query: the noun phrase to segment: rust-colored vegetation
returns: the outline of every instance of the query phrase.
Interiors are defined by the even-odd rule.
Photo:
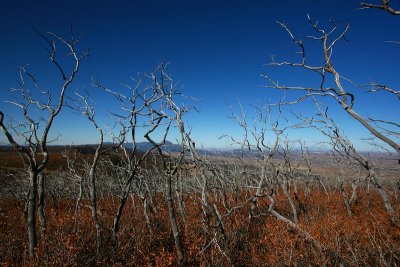
[[[187,265],[225,266],[254,266],[303,265],[364,265],[376,266],[380,265],[393,266],[400,263],[400,228],[391,224],[379,197],[374,193],[368,194],[363,190],[359,192],[359,196],[353,207],[353,216],[348,216],[340,193],[334,191],[327,193],[315,189],[308,195],[299,195],[302,206],[299,225],[321,243],[328,246],[320,251],[302,237],[298,232],[270,215],[259,216],[249,224],[247,216],[249,210],[247,206],[231,214],[224,223],[227,237],[223,248],[211,244],[207,246],[208,238],[219,238],[218,236],[210,237],[202,230],[204,222],[198,194],[185,195],[185,208],[187,216],[184,222],[181,215],[178,224],[182,230],[188,256]],[[1,264],[6,265],[99,265],[110,264],[120,266],[173,266],[178,264],[174,247],[174,242],[168,220],[168,213],[163,194],[158,194],[153,201],[157,212],[152,214],[151,234],[146,226],[141,203],[139,197],[131,198],[123,216],[123,227],[119,235],[119,250],[113,256],[110,249],[110,237],[108,233],[112,223],[113,214],[117,206],[118,199],[109,197],[101,200],[99,204],[100,216],[104,223],[105,235],[104,248],[100,256],[96,256],[95,233],[88,203],[82,202],[80,212],[75,214],[75,201],[68,199],[63,199],[55,203],[48,201],[46,211],[48,219],[48,228],[40,237],[36,257],[33,261],[29,259],[26,228],[23,210],[23,202],[7,198],[1,199],[0,232],[1,239],[0,246]],[[290,217],[290,208],[283,193],[279,193],[276,208],[280,213]],[[398,215],[400,207],[398,199],[393,199],[393,205]],[[260,210],[267,211],[268,205],[261,200]],[[334,251],[335,257],[325,251]],[[243,192],[238,199],[245,197]]]

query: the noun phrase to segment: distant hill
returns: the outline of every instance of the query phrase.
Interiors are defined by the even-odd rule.
[[[80,145],[48,145],[49,152],[58,153],[64,152],[66,150],[70,149],[74,149],[78,151],[83,154],[93,154],[97,148],[97,144],[82,144]],[[166,141],[166,143],[162,146],[162,150],[168,152],[176,152],[180,151],[181,147],[180,145],[172,143],[173,142]],[[149,142],[137,142],[136,145],[138,152],[143,152],[148,150],[152,148],[152,144]],[[12,146],[8,145],[0,146],[0,152],[15,152],[15,150]],[[126,143],[125,146],[128,149],[132,149],[133,147],[132,143]],[[109,147],[114,144],[110,142],[104,142],[104,147]]]
[[[212,156],[233,157],[255,158],[259,157],[258,152],[232,148],[228,149],[208,148],[202,148],[197,150],[199,154]],[[80,145],[49,145],[47,150],[51,153],[62,153],[67,150],[74,149],[83,154],[89,155],[94,153],[98,144],[82,144]],[[394,155],[384,152],[359,152],[369,158],[381,158],[390,159],[398,161],[398,158]],[[162,147],[162,151],[167,152],[181,152],[181,145],[167,141]],[[149,142],[136,142],[137,152],[144,152],[152,148],[152,144]],[[8,145],[0,145],[0,153],[12,153],[16,151],[12,146]],[[310,153],[312,155],[320,155],[320,157],[325,158],[327,155],[323,155],[328,151],[322,150],[311,150]],[[297,149],[290,152],[293,158],[294,155],[295,157],[300,155],[300,153]],[[104,142],[104,147],[110,147],[114,143],[108,142]],[[126,143],[125,146],[128,149],[132,149],[133,146],[132,143]],[[281,158],[281,154],[280,156],[279,153],[274,158]]]

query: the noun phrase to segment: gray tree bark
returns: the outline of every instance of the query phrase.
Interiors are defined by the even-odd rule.
[[[39,200],[38,207],[38,211],[40,226],[40,231],[42,235],[43,235],[46,229],[47,219],[46,221],[45,206],[45,181],[46,177],[44,173],[39,173],[38,176],[38,194]]]
[[[89,174],[89,179],[90,185],[89,189],[91,202],[91,210],[92,218],[93,218],[96,230],[96,254],[99,255],[101,254],[101,250],[103,238],[102,229],[102,224],[99,218],[98,219],[97,208],[97,202],[96,185],[96,181],[95,172],[97,164],[98,155],[97,150],[93,161],[94,163],[91,168]]]
[[[181,241],[179,230],[176,217],[176,212],[174,207],[172,189],[172,175],[168,174],[167,173],[166,180],[166,199],[169,213],[169,217],[175,243],[175,247],[177,251],[178,257],[178,259],[181,263],[185,258],[185,254],[184,247]]]
[[[29,253],[32,259],[35,255],[35,250],[37,243],[36,219],[36,204],[38,184],[37,183],[38,173],[30,171],[29,174],[29,186],[27,212],[27,220],[29,244]]]

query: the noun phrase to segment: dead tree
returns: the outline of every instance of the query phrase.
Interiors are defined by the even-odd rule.
[[[204,234],[205,243],[203,248],[199,254],[202,254],[210,248],[215,247],[223,257],[227,259],[230,264],[233,264],[232,259],[234,255],[232,250],[227,246],[229,241],[224,222],[225,218],[230,215],[235,210],[240,208],[237,207],[230,209],[225,200],[225,194],[222,180],[224,179],[224,175],[221,170],[206,157],[201,155],[195,147],[195,143],[191,138],[190,133],[185,130],[184,124],[181,124],[180,131],[187,150],[190,152],[189,160],[190,159],[189,163],[193,166],[189,174],[196,180],[197,186],[195,187],[200,196],[199,204],[202,208],[203,214],[202,226]],[[219,210],[216,202],[217,194],[214,190],[214,197],[215,201],[214,204],[210,195],[212,184],[216,179],[220,181],[221,187],[219,191],[221,192],[223,205],[227,212],[227,214],[222,214]]]
[[[10,90],[19,94],[16,100],[6,102],[16,106],[22,114],[21,120],[17,122],[11,121],[8,123],[4,121],[4,114],[0,110],[0,126],[8,141],[20,155],[23,161],[25,169],[29,177],[29,182],[27,206],[27,221],[29,241],[29,252],[32,259],[35,255],[35,250],[37,243],[36,221],[37,213],[37,206],[38,190],[40,199],[39,201],[40,207],[39,216],[42,231],[46,227],[44,210],[45,180],[44,172],[49,160],[48,144],[55,140],[49,135],[54,121],[60,113],[64,104],[65,95],[75,78],[80,66],[81,62],[88,54],[88,51],[81,54],[77,51],[78,39],[73,36],[68,40],[60,36],[50,32],[40,33],[40,35],[47,43],[49,47],[48,50],[50,60],[54,65],[62,80],[62,84],[58,90],[58,94],[55,101],[53,95],[56,90],[47,90],[42,87],[34,75],[27,71],[27,67],[23,67],[19,68],[19,86]],[[57,53],[61,47],[65,48],[67,54],[72,60],[74,66],[70,70],[59,61]]]
[[[229,137],[234,145],[239,145],[242,150],[247,152],[248,156],[255,157],[256,162],[260,167],[260,176],[257,185],[253,186],[256,190],[255,194],[251,198],[251,207],[249,215],[249,220],[258,216],[257,211],[257,200],[264,195],[264,190],[269,189],[276,189],[281,186],[291,206],[295,223],[298,223],[297,209],[290,194],[290,188],[295,185],[293,178],[293,172],[288,154],[288,148],[282,143],[282,139],[286,131],[290,129],[302,127],[301,123],[297,124],[291,124],[282,117],[282,100],[276,105],[267,104],[260,107],[256,107],[256,118],[249,122],[245,114],[242,106],[240,104],[240,115],[235,115],[231,108],[231,117],[238,125],[241,129],[243,134],[242,140],[231,136]],[[280,150],[285,160],[283,165],[274,160]],[[273,139],[270,141],[267,136],[272,133]],[[276,109],[275,115],[273,109],[274,105]],[[283,177],[283,181],[279,180]]]
[[[213,237],[203,250],[206,250],[212,243],[229,261],[230,257],[225,250],[225,246],[227,240],[224,228],[223,220],[217,206],[209,202],[208,174],[214,175],[213,168],[199,154],[195,147],[195,143],[191,136],[190,130],[187,130],[184,120],[184,116],[193,106],[189,103],[193,99],[184,98],[185,105],[176,99],[179,93],[172,79],[166,72],[165,65],[160,64],[158,75],[152,74],[148,75],[152,80],[155,88],[159,88],[162,95],[163,109],[153,109],[154,119],[164,118],[164,123],[165,131],[161,140],[157,142],[154,138],[152,130],[146,133],[145,138],[153,147],[158,156],[156,157],[160,163],[159,167],[165,180],[165,194],[168,210],[170,223],[179,262],[183,264],[188,260],[187,249],[182,237],[178,224],[178,214],[175,207],[175,203],[173,191],[174,184],[183,183],[179,175],[189,170],[189,176],[194,177],[197,181],[197,175],[201,175],[200,187],[195,189],[201,191],[201,205],[205,216],[205,220],[207,225],[203,225],[205,233],[209,233],[209,229],[217,229],[211,234]],[[170,133],[172,126],[176,131],[176,142],[180,148],[170,152],[164,147],[167,137]],[[175,190],[176,198],[184,220],[184,211],[182,193]],[[212,225],[211,220],[216,222]]]
[[[289,104],[299,103],[311,98],[317,98],[321,100],[324,98],[332,98],[349,116],[357,121],[371,133],[374,138],[377,138],[390,147],[400,156],[400,145],[399,141],[400,131],[400,123],[395,121],[390,121],[380,118],[369,118],[361,114],[355,109],[356,97],[351,91],[349,87],[357,85],[348,79],[335,67],[333,49],[339,42],[346,39],[346,35],[349,29],[350,25],[345,25],[343,29],[338,33],[339,27],[331,19],[331,29],[327,30],[322,28],[307,15],[309,23],[316,35],[309,36],[312,40],[319,41],[321,45],[320,56],[323,64],[313,65],[307,55],[308,51],[305,44],[302,40],[296,37],[285,23],[277,22],[286,32],[299,49],[298,53],[300,56],[298,61],[283,61],[279,62],[272,58],[272,62],[267,65],[276,67],[285,66],[297,69],[302,69],[311,73],[315,73],[319,78],[317,79],[319,86],[314,87],[298,86],[287,86],[275,81],[266,75],[262,75],[269,80],[268,88],[273,88],[284,91],[295,91],[301,95],[297,97],[293,100],[286,102]],[[370,85],[372,88],[370,92],[384,91],[393,94],[397,99],[399,95],[397,91],[385,85],[375,84]],[[391,1],[382,1],[387,5]]]
[[[137,193],[139,196],[143,206],[143,213],[146,223],[147,228],[149,232],[150,238],[153,238],[153,233],[151,217],[155,212],[156,214],[156,209],[152,200],[153,196],[152,196],[149,188],[148,181],[151,176],[154,181],[154,177],[158,176],[159,174],[157,170],[159,168],[155,163],[154,166],[150,166],[151,170],[144,169],[142,170],[143,174],[139,176],[135,182]],[[133,202],[134,196],[134,192],[131,195]]]
[[[342,153],[338,153],[336,149],[330,153],[334,166],[340,169],[340,173],[337,178],[339,183],[339,190],[343,197],[343,199],[346,210],[348,216],[352,216],[353,212],[352,211],[352,207],[357,199],[357,192],[359,189],[363,167],[356,162],[352,161],[351,158],[347,157]],[[349,169],[353,171],[350,178],[346,173],[345,169]],[[351,196],[349,196],[348,187],[351,180]],[[354,170],[356,170],[356,174],[354,174]]]
[[[120,148],[124,142],[126,137],[126,127],[117,123],[120,127],[118,136],[112,136],[113,144],[105,146],[104,143],[104,132],[103,128],[99,126],[96,120],[95,104],[90,99],[88,93],[84,96],[75,91],[76,100],[74,98],[75,106],[69,105],[70,107],[84,115],[96,130],[97,131],[99,140],[92,158],[88,160],[85,160],[86,169],[82,170],[89,183],[89,189],[91,213],[96,231],[96,255],[100,257],[103,240],[103,224],[98,215],[98,196],[96,182],[97,184],[97,170],[101,160],[101,157],[103,157],[110,152]],[[80,188],[80,198],[82,198],[82,184],[83,178],[79,176]],[[76,170],[71,170],[75,173],[76,173]],[[78,200],[76,205],[79,205]]]
[[[43,235],[45,233],[46,227],[47,221],[46,223],[45,206],[45,180],[46,182],[45,176],[45,172],[44,174],[43,172],[38,175],[38,214],[40,226],[40,231]]]
[[[151,135],[154,131],[150,131],[145,134],[147,141],[152,144],[160,159],[161,165],[165,179],[165,190],[167,206],[168,206],[169,218],[179,262],[184,263],[187,259],[187,249],[182,239],[177,220],[177,213],[174,206],[173,179],[177,184],[177,178],[187,152],[194,148],[194,142],[190,137],[190,133],[185,128],[185,124],[183,118],[185,114],[189,111],[191,107],[186,105],[180,106],[176,99],[178,92],[176,86],[171,78],[166,71],[166,65],[162,63],[159,67],[158,73],[153,73],[149,75],[153,82],[155,88],[160,91],[163,103],[161,108],[152,110],[153,117],[151,123],[155,119],[161,121],[161,119],[166,119],[166,128],[161,142],[156,142]],[[166,141],[171,126],[176,126],[178,136],[176,139],[180,147],[179,151],[174,152],[176,155],[169,153],[162,148]]]
[[[163,85],[163,79],[168,79],[165,70],[165,64],[161,63],[154,71],[145,75],[138,80],[133,79],[134,85],[124,85],[128,89],[128,93],[120,93],[96,82],[94,84],[99,88],[114,96],[120,104],[120,111],[113,114],[127,130],[127,136],[126,141],[132,143],[125,143],[122,147],[123,151],[124,171],[124,184],[120,198],[120,202],[114,220],[112,228],[112,241],[113,252],[116,252],[118,244],[118,236],[121,218],[134,181],[139,180],[139,175],[146,158],[155,151],[159,151],[160,147],[165,144],[173,121],[179,119],[169,117],[166,110],[172,105],[172,96],[176,94],[173,88],[171,90]],[[174,220],[173,200],[169,198],[169,191],[168,186],[171,185],[172,176],[176,175],[176,168],[166,174],[167,198],[167,202],[170,212],[170,218],[171,222],[179,258],[183,258],[183,250],[178,249],[183,246],[180,241],[177,229],[177,224],[173,222]],[[145,149],[138,146],[138,138],[142,138],[149,141],[151,145]],[[162,136],[156,142],[153,136],[157,133]]]
[[[280,171],[280,175],[283,176],[282,187],[284,193],[289,202],[293,215],[293,222],[298,223],[298,217],[300,211],[304,211],[304,208],[299,198],[297,180],[295,176],[295,170],[299,168],[300,163],[295,164],[291,158],[291,152],[294,149],[290,147],[290,141],[286,138],[282,142],[278,150],[279,153],[283,159],[283,163],[279,167]],[[293,186],[294,201],[292,197],[291,192]]]
[[[382,199],[385,208],[393,224],[396,224],[398,219],[392,206],[389,197],[384,189],[382,181],[375,169],[375,166],[366,157],[359,153],[347,137],[345,137],[336,123],[328,114],[328,108],[323,109],[317,101],[315,103],[319,112],[313,118],[305,119],[305,123],[307,123],[319,131],[328,138],[328,140],[335,152],[345,159],[354,161],[368,173],[366,179],[371,181],[380,195]],[[353,192],[353,199],[356,197],[355,192]]]
[[[286,126],[281,115],[285,103],[282,99],[278,104],[274,105],[268,104],[261,108],[257,108],[257,117],[249,124],[241,106],[241,114],[238,116],[232,113],[232,117],[242,129],[243,135],[242,139],[238,139],[234,137],[229,137],[234,144],[238,145],[248,152],[246,156],[251,158],[251,152],[255,151],[256,158],[261,166],[261,174],[256,185],[250,187],[257,191],[243,203],[233,207],[225,214],[221,217],[229,216],[235,210],[243,208],[247,203],[251,203],[250,218],[262,216],[271,215],[291,228],[306,240],[310,242],[317,251],[325,254],[335,261],[343,262],[343,259],[328,247],[320,242],[302,227],[298,222],[298,210],[290,194],[289,187],[294,186],[293,177],[294,173],[294,169],[298,167],[293,165],[289,156],[290,151],[287,143],[282,140],[285,133],[288,129],[307,127],[303,120],[293,124],[286,120]],[[289,219],[275,208],[276,200],[276,195],[280,186],[284,189],[286,197],[290,204],[292,210],[293,218]],[[257,201],[262,198],[269,199],[269,204],[265,211],[259,208]],[[273,132],[272,146],[268,142],[267,133]],[[279,159],[274,158],[280,151],[283,156],[283,163],[279,163]],[[277,109],[275,116],[271,109],[276,105]]]

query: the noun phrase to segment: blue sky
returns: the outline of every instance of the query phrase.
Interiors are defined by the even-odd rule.
[[[281,60],[291,59],[296,50],[285,31],[277,25],[276,21],[286,22],[295,34],[304,37],[312,33],[306,18],[307,12],[322,25],[327,25],[332,17],[339,25],[349,23],[348,43],[344,42],[338,45],[333,56],[337,69],[346,77],[360,84],[372,81],[378,81],[399,89],[400,80],[398,63],[400,59],[399,45],[384,42],[388,40],[400,40],[400,19],[378,10],[357,10],[360,1],[337,0],[332,1],[305,0],[301,1],[132,1],[33,1],[3,0],[0,4],[0,32],[2,40],[0,46],[0,109],[7,114],[15,115],[16,110],[2,101],[11,97],[7,89],[15,85],[18,67],[29,63],[30,71],[49,88],[53,88],[58,78],[46,57],[45,44],[33,30],[50,31],[67,36],[72,24],[75,33],[80,35],[80,49],[91,48],[90,57],[84,61],[73,87],[89,90],[98,106],[97,114],[100,121],[105,123],[108,111],[113,109],[107,96],[90,86],[92,77],[113,88],[120,87],[119,83],[128,82],[130,75],[152,71],[161,60],[171,62],[170,69],[175,80],[181,82],[185,94],[201,99],[197,104],[198,112],[193,112],[186,118],[191,126],[194,140],[207,147],[226,147],[228,143],[217,138],[224,134],[240,135],[239,130],[234,123],[227,118],[229,114],[227,103],[237,108],[239,99],[251,118],[252,113],[250,105],[278,100],[281,93],[263,87],[268,82],[259,75],[265,73],[281,83],[292,85],[313,84],[315,76],[262,66],[270,61],[270,54]],[[94,132],[84,119],[65,109],[54,125],[53,134],[63,133],[58,142],[63,144],[96,143]],[[357,109],[363,114],[398,121],[399,115],[398,101],[385,94],[369,95],[358,89],[351,89],[357,91]],[[333,115],[360,149],[370,148],[359,140],[369,135],[360,125],[337,108],[332,108]],[[319,134],[310,130],[290,132],[289,138],[301,138],[311,144],[321,140]],[[310,41],[310,57],[320,64],[320,50],[315,42]],[[311,114],[313,110],[308,103],[292,108],[297,112]]]

